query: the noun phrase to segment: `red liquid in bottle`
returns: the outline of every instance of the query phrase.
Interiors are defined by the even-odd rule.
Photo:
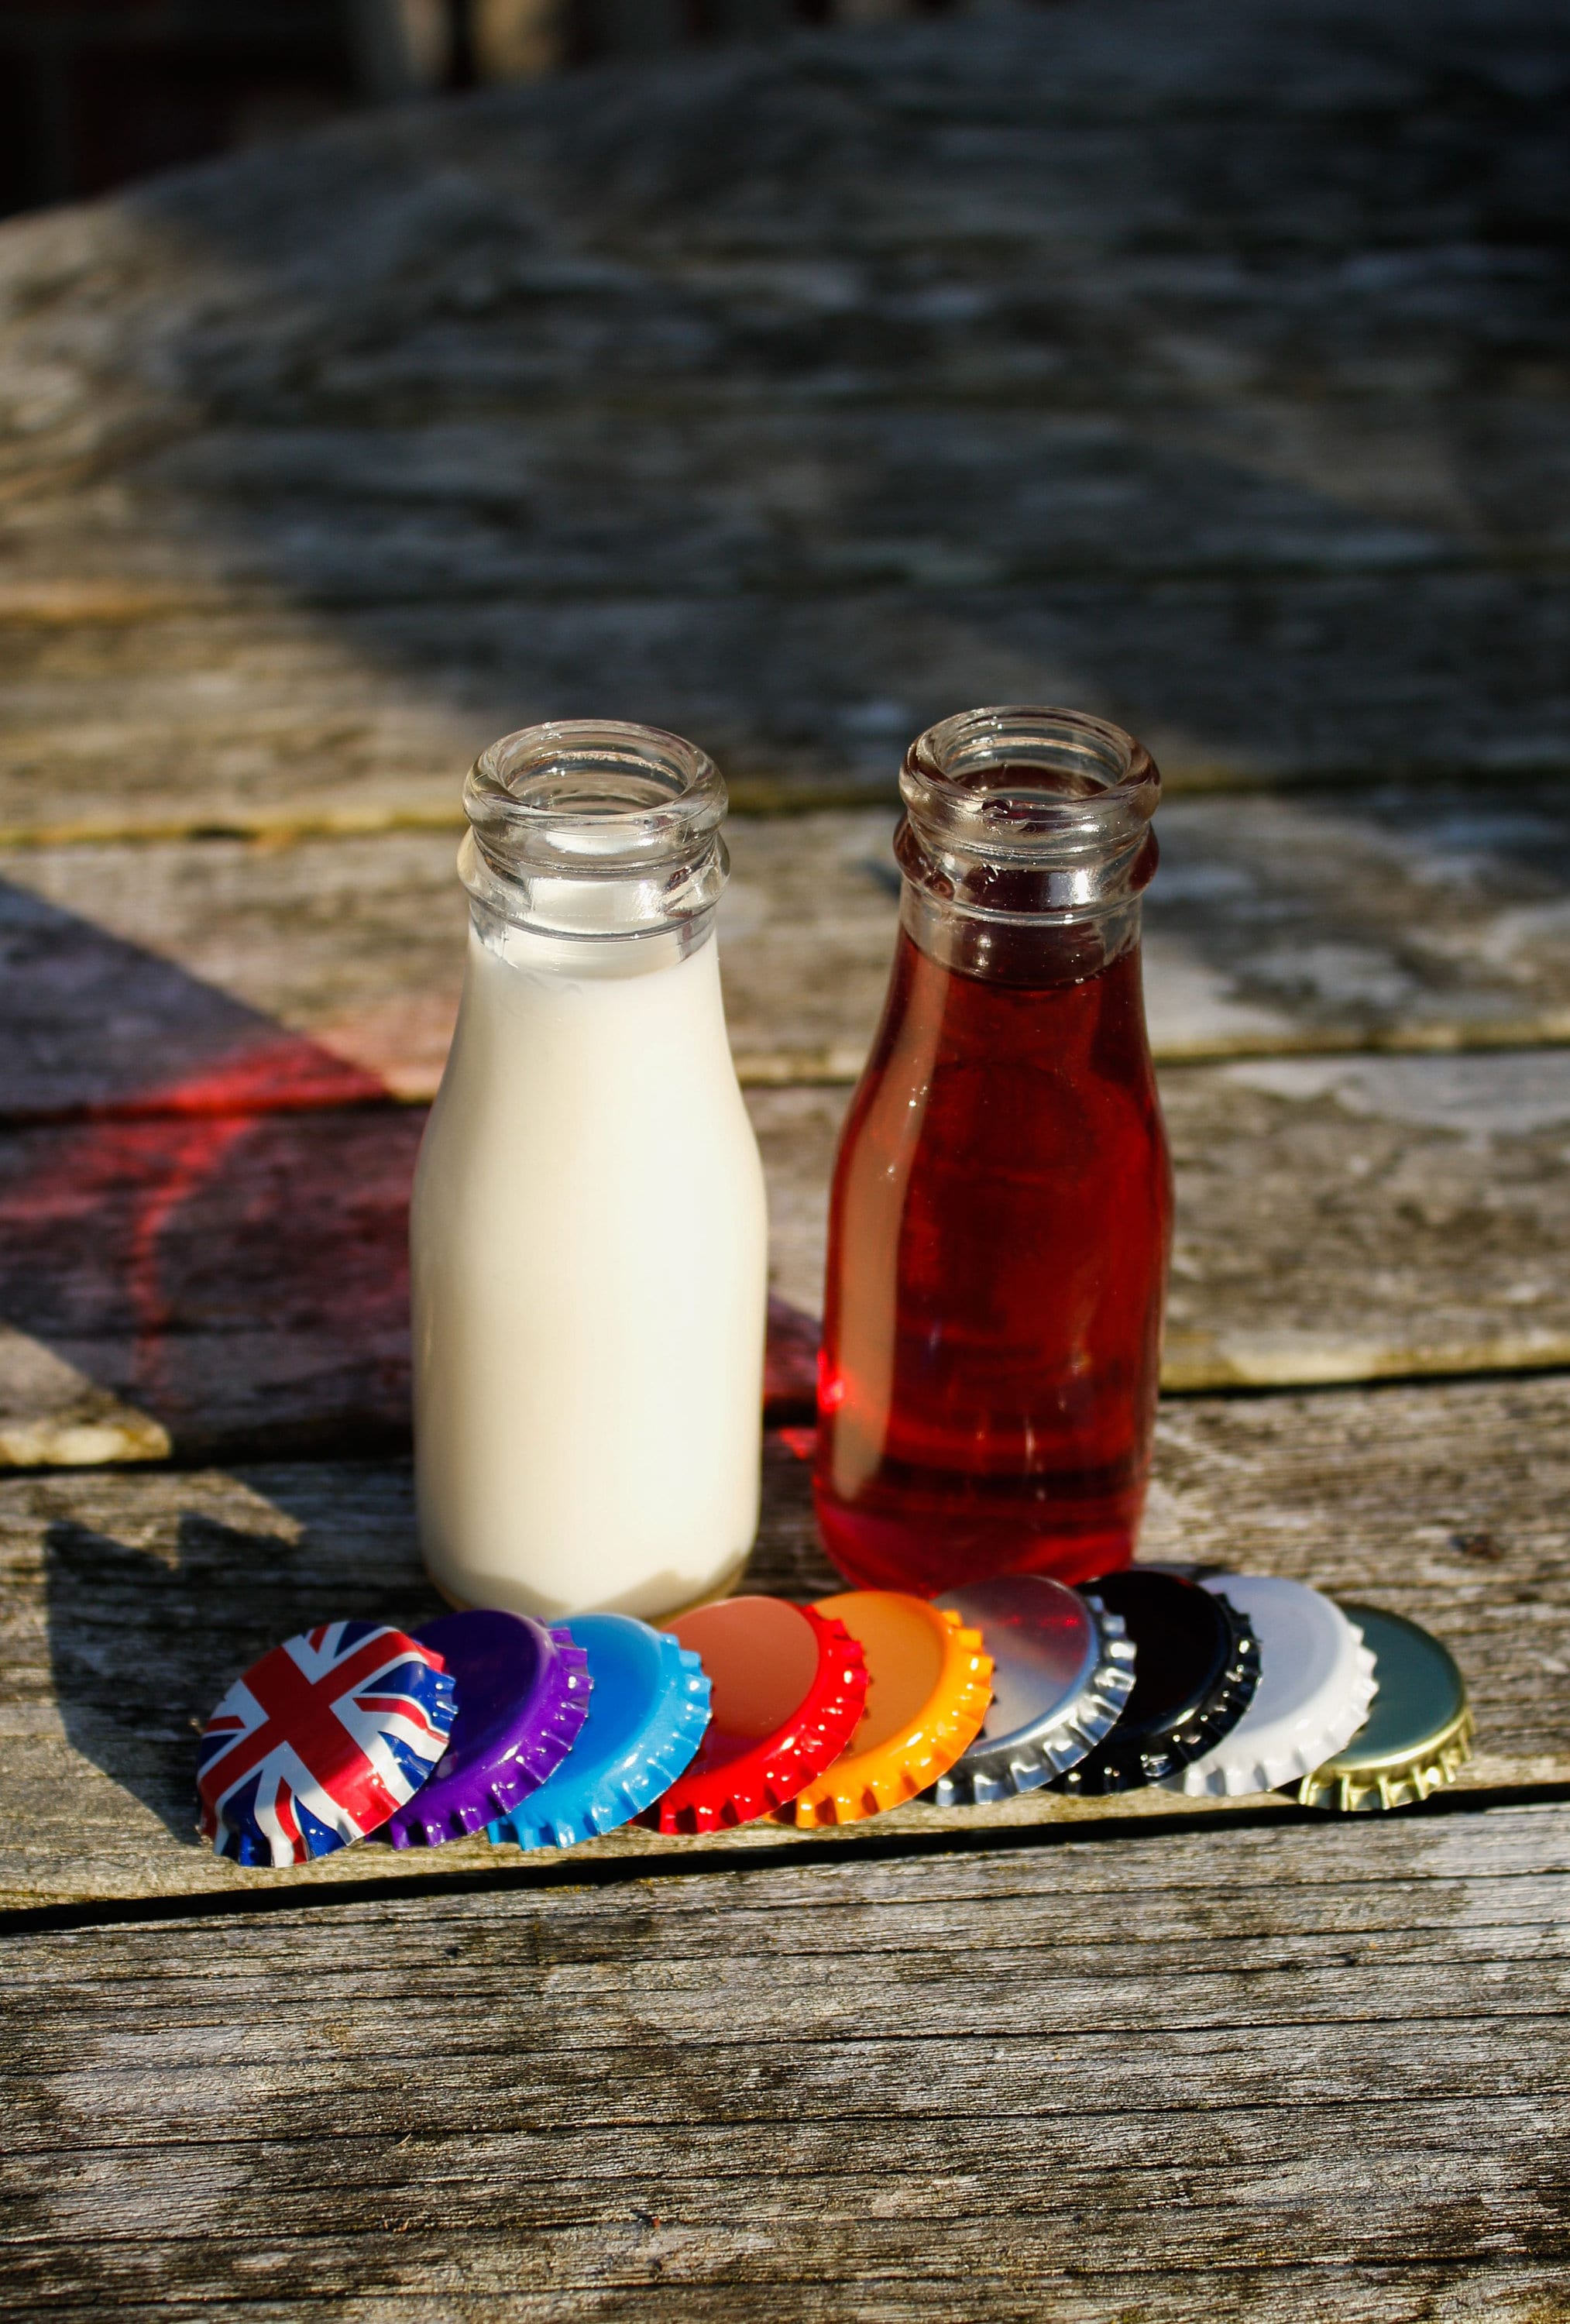
[[[1130,1560],[1145,1490],[1155,1400],[1171,1202],[1171,1171],[1144,1026],[1137,944],[1081,982],[1026,984],[941,966],[902,930],[884,1020],[842,1134],[832,1194],[815,1488],[819,1523],[833,1562],[853,1582],[932,1593],[1005,1571],[1044,1572],[1072,1583]]]

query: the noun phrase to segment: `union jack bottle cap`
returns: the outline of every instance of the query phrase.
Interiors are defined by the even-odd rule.
[[[290,1638],[255,1663],[226,1692],[204,1729],[198,1757],[199,1827],[219,1854],[243,1864],[285,1867],[330,1853],[376,1829],[422,1785],[443,1754],[455,1715],[455,1687],[440,1654],[390,1626],[358,1620],[332,1622]]]
[[[496,1816],[506,1814],[552,1775],[572,1751],[591,1706],[588,1658],[566,1629],[550,1629],[523,1615],[493,1609],[472,1609],[437,1618],[415,1633],[419,1646],[438,1655],[457,1683],[459,1708],[445,1752],[427,1783],[388,1820],[384,1836],[394,1847],[433,1845],[481,1830]]]
[[[524,1848],[565,1848],[625,1824],[659,1798],[691,1763],[708,1724],[711,1688],[697,1655],[635,1618],[612,1612],[573,1618],[566,1629],[586,1654],[592,1691],[587,1720],[569,1757],[549,1778],[509,1813],[488,1826],[492,1843],[513,1842]]]

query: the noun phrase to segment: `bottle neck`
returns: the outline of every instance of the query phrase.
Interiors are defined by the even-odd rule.
[[[656,730],[610,721],[552,723],[504,737],[481,755],[465,784],[464,803],[471,826],[460,849],[457,868],[471,898],[475,929],[490,948],[504,948],[507,931],[528,932],[589,955],[646,946],[679,957],[705,940],[730,869],[720,828],[726,808],[725,788],[713,764],[692,743]]]
[[[1146,751],[1121,730],[1082,714],[1047,708],[1011,707],[968,712],[926,732],[908,752],[899,779],[906,811],[895,835],[895,853],[903,875],[901,922],[918,950],[942,967],[1019,985],[1074,983],[1098,973],[1138,944],[1141,897],[1155,869],[1159,850],[1149,824],[1159,797],[1160,777]]]
[[[498,910],[471,890],[470,917],[474,940],[486,954],[528,976],[600,983],[644,976],[684,962],[713,941],[715,908],[656,926],[615,929],[596,934],[569,933],[509,910]]]
[[[1018,986],[1043,988],[1079,982],[1098,974],[1140,944],[1142,901],[1137,895],[1097,914],[1051,920],[966,911],[907,872],[901,884],[900,925],[920,952],[940,967],[973,977]]]

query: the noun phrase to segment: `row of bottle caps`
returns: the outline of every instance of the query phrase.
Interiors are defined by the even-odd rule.
[[[769,1815],[802,1829],[858,1821],[924,1794],[941,1807],[991,1802],[1047,1785],[1087,1796],[1154,1784],[1191,1797],[1292,1790],[1302,1803],[1346,1811],[1407,1804],[1451,1779],[1470,1753],[1471,1717],[1460,1673],[1443,1645],[1405,1618],[1363,1606],[1343,1608],[1308,1585],[1279,1578],[1134,1566],[1076,1591],[1044,1577],[1006,1576],[955,1592],[942,1607],[897,1592],[856,1590],[806,1606],[755,1595],[706,1605],[659,1630],[624,1614],[591,1614],[551,1628],[517,1614],[479,1609],[444,1616],[411,1634],[364,1621],[331,1622],[276,1646],[230,1688],[203,1732],[198,1778],[202,1827],[219,1853],[246,1864],[298,1864],[376,1833],[394,1846],[431,1845],[485,1830],[493,1843],[559,1849],[639,1819],[666,1834],[718,1831]]]

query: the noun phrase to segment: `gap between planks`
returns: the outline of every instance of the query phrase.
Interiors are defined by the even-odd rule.
[[[0,848],[158,844],[190,841],[244,841],[282,845],[418,832],[463,834],[468,823],[460,805],[323,807],[319,810],[241,808],[228,804],[221,811],[159,817],[108,816],[0,823]],[[889,774],[826,780],[807,777],[742,775],[725,778],[731,816],[760,820],[793,818],[826,811],[899,808],[893,763]],[[1296,782],[1225,760],[1186,759],[1178,773],[1163,773],[1163,795],[1171,798],[1216,795],[1291,799],[1295,793],[1364,793],[1391,784],[1391,770],[1383,764],[1358,761],[1321,770]],[[1498,769],[1458,761],[1443,771],[1445,784],[1497,803],[1501,787]],[[1532,765],[1530,779],[1536,786],[1570,785],[1569,755],[1561,763]]]
[[[1163,1357],[1159,1387],[1163,1400],[1228,1398],[1248,1403],[1286,1394],[1308,1395],[1547,1381],[1570,1377],[1570,1334],[1548,1344],[1500,1339],[1434,1353],[1405,1348],[1381,1357],[1363,1351],[1285,1352],[1272,1361],[1269,1351],[1180,1349]],[[7,1420],[0,1414],[0,1477],[9,1481],[94,1471],[197,1475],[218,1463],[237,1468],[281,1458],[323,1463],[408,1454],[409,1434],[376,1426],[347,1431],[338,1439],[297,1445],[275,1434],[260,1438],[235,1432],[181,1451],[161,1422],[105,1390],[99,1408],[87,1416]],[[805,1391],[768,1396],[764,1412],[767,1429],[793,1432],[815,1425],[812,1401]]]
[[[1363,1029],[1341,1027],[1188,1040],[1152,1038],[1152,1055],[1157,1065],[1175,1067],[1288,1059],[1373,1056],[1448,1056],[1525,1055],[1570,1047],[1570,1010],[1551,1010],[1539,1018],[1459,1025],[1404,1024]],[[384,1086],[362,1090],[324,1086],[321,1090],[206,1100],[200,1097],[107,1099],[101,1102],[8,1106],[0,1097],[0,1131],[63,1128],[96,1123],[252,1119],[279,1114],[401,1111],[429,1107],[439,1087],[440,1071],[422,1074],[415,1068]],[[867,1051],[837,1046],[821,1050],[738,1051],[732,1060],[741,1087],[775,1090],[853,1087],[861,1075]]]
[[[463,833],[468,823],[461,807],[452,806],[325,808],[315,812],[224,809],[221,813],[163,818],[78,817],[59,822],[0,823],[0,847],[22,848],[107,844],[148,844],[191,840],[243,840],[286,844],[343,837],[370,837],[406,832]],[[799,816],[820,810],[893,807],[897,804],[891,779],[879,778],[826,782],[740,776],[726,779],[732,816],[764,817]],[[1217,783],[1217,788],[1269,788],[1263,784],[1244,779]]]
[[[728,1832],[664,1843],[650,1834],[648,1849],[600,1858],[565,1850],[555,1862],[499,1860],[493,1867],[410,1873],[390,1883],[385,1874],[312,1887],[294,1875],[273,1888],[115,1896],[50,1904],[0,1905],[0,1936],[223,1919],[248,1919],[274,1913],[500,1895],[603,1890],[664,1881],[784,1871],[831,1864],[895,1864],[1143,1839],[1285,1829],[1327,1831],[1345,1820],[1298,1806],[1284,1794],[1161,1806],[1164,1795],[1151,1791],[1097,1801],[1056,1801],[1062,1812],[1050,1821],[1001,1825],[948,1822],[924,1832],[904,1820],[921,1810],[895,1811],[858,1826],[806,1835],[775,1827],[747,1840]],[[1421,1804],[1361,1820],[1370,1831],[1456,1815],[1473,1817],[1520,1808],[1570,1804],[1570,1780],[1549,1783],[1456,1784]]]

